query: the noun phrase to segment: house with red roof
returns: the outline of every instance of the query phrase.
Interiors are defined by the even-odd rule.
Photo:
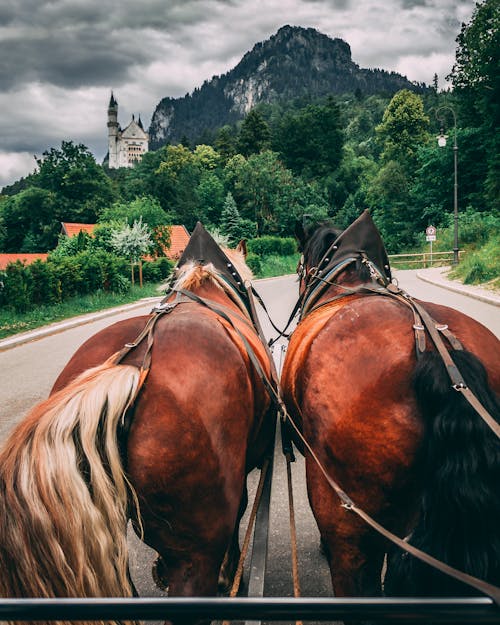
[[[95,228],[96,224],[75,223],[69,222],[61,222],[62,228],[61,233],[69,237],[78,235],[80,231],[82,231],[92,235]]]
[[[6,269],[7,265],[19,261],[26,265],[31,264],[37,260],[47,261],[48,253],[0,253],[0,270]]]
[[[174,225],[169,226],[170,232],[170,245],[165,255],[172,260],[176,260],[180,258],[189,240],[190,236],[184,225]],[[96,227],[96,224],[73,223],[69,222],[62,222],[62,234],[70,237],[78,235],[81,230],[91,235]]]
[[[184,225],[172,225],[170,228],[170,246],[166,253],[167,257],[173,260],[178,260],[181,256],[190,239],[190,235]]]

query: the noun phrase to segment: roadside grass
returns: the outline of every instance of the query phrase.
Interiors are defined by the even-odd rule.
[[[260,262],[260,271],[256,274],[255,278],[265,278],[282,276],[296,273],[297,266],[300,256],[299,254],[292,254],[294,255],[284,256],[270,255],[261,257]]]
[[[58,304],[38,306],[22,314],[6,309],[0,309],[0,339],[22,332],[29,331],[54,322],[89,313],[99,311],[121,305],[135,302],[143,298],[162,295],[158,290],[159,284],[146,283],[142,288],[136,285],[124,294],[112,293],[100,291],[89,295],[70,298]]]
[[[456,267],[452,268],[450,275],[453,278],[458,278],[465,284],[480,284],[485,287],[500,292],[500,235],[497,234],[489,238],[485,245],[476,249],[469,249],[464,258]]]

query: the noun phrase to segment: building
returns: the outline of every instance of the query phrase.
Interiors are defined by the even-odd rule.
[[[61,222],[62,228],[60,233],[69,237],[73,236],[78,235],[80,231],[86,232],[90,235],[92,235],[96,224],[91,224],[68,222]]]
[[[29,265],[38,260],[45,261],[47,260],[48,254],[46,253],[0,253],[0,270],[5,270],[8,264],[15,263],[19,261],[26,265]]]
[[[189,233],[184,225],[173,225],[168,226],[170,231],[170,247],[165,251],[165,255],[170,259],[175,261],[180,258],[188,242],[190,237]],[[69,222],[61,222],[62,226],[61,233],[69,237],[76,236],[81,231],[86,232],[91,235],[93,234],[96,224],[73,223]]]
[[[131,121],[126,128],[122,129],[118,122],[118,104],[112,92],[108,107],[108,165],[110,169],[116,169],[122,167],[131,167],[142,158],[142,155],[148,151],[148,146],[149,136],[145,131],[140,116],[136,122],[134,114]]]

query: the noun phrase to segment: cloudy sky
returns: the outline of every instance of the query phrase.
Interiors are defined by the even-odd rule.
[[[133,113],[140,114],[146,127],[159,100],[166,96],[183,96],[213,76],[230,70],[255,43],[267,39],[285,24],[315,28],[329,36],[342,38],[351,45],[353,60],[361,66],[397,71],[412,80],[430,83],[437,72],[441,87],[454,62],[456,39],[462,23],[470,20],[476,0],[0,0],[0,187],[30,173],[35,165],[33,156],[69,140],[87,145],[100,163],[107,150],[107,106],[112,88],[119,104],[119,122],[125,127]]]

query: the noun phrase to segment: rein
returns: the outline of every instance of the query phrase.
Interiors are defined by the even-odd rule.
[[[324,278],[320,276],[316,267],[310,277],[319,281],[319,285],[313,282],[312,293],[310,284],[299,299],[295,307],[306,304],[301,311],[300,319],[315,310],[337,300],[358,294],[381,295],[393,298],[409,307],[413,312],[417,356],[425,351],[425,331],[426,329],[443,360],[452,383],[452,388],[461,393],[495,434],[500,438],[500,426],[493,418],[470,390],[452,359],[440,335],[442,333],[454,349],[463,349],[462,345],[446,326],[437,324],[421,304],[417,302],[406,292],[384,279],[383,274],[367,259],[372,277],[378,279],[381,285],[364,284],[354,287],[347,287],[336,285],[347,290],[343,293],[338,294],[313,306],[321,294],[330,285],[335,285],[331,280],[348,264],[356,260],[352,258],[329,271]],[[360,508],[328,473],[284,405],[282,398],[278,397],[279,406],[278,410],[282,419],[282,429],[288,424],[292,427],[330,486],[341,500],[341,506],[357,515],[381,535],[400,548],[441,572],[489,596],[500,607],[500,588],[448,565],[415,547],[388,530]],[[319,292],[317,286],[324,286]]]

